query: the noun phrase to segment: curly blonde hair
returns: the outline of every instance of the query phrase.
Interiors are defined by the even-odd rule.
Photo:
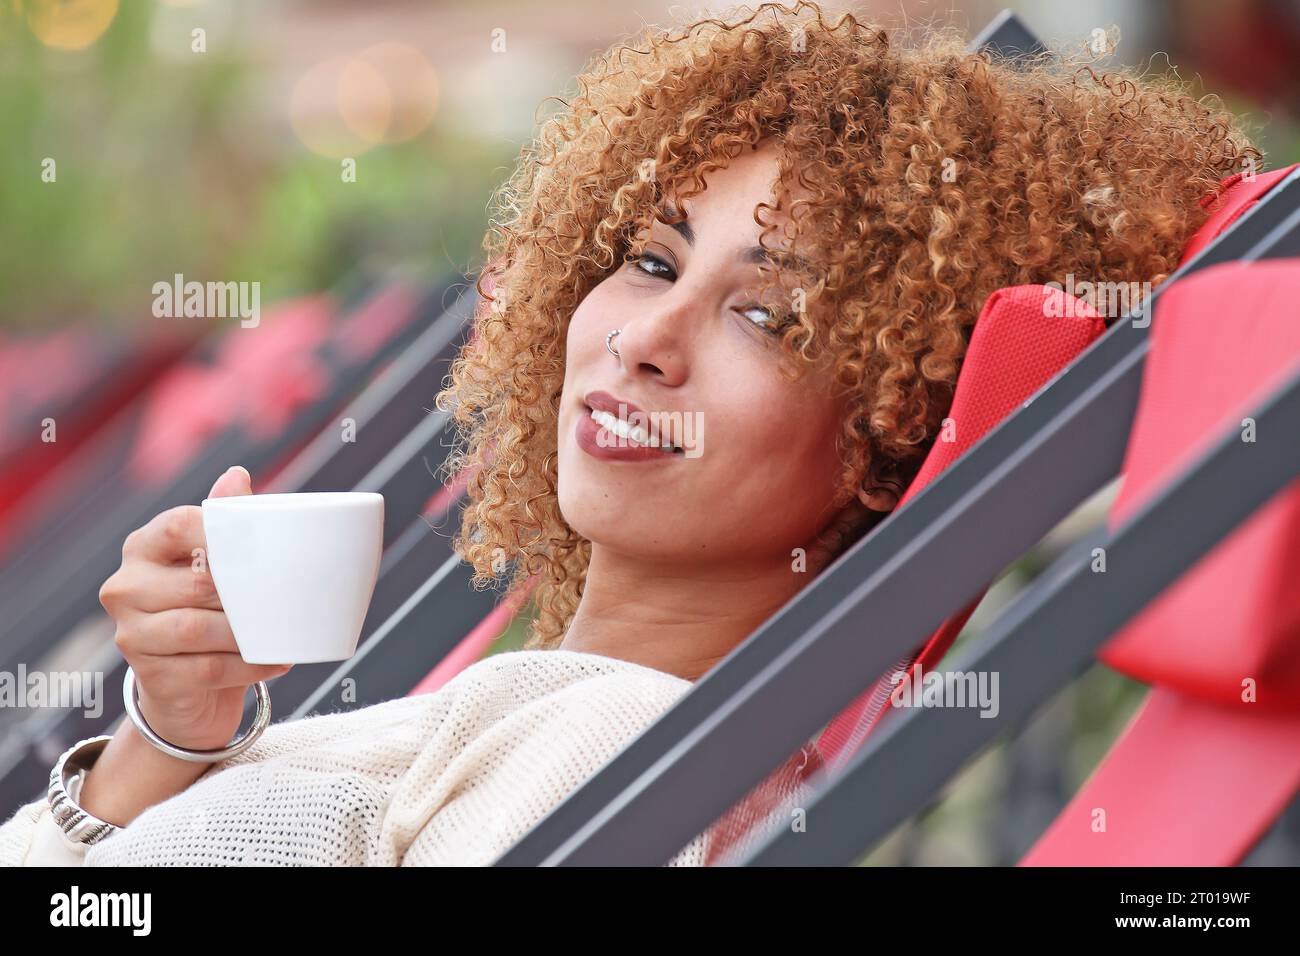
[[[453,547],[473,568],[476,588],[497,584],[512,563],[511,596],[535,584],[536,611],[526,648],[552,648],[561,641],[582,596],[591,545],[568,526],[557,505],[557,425],[568,321],[589,291],[640,250],[638,237],[669,193],[684,199],[702,190],[702,175],[769,137],[782,145],[775,209],[798,211],[787,235],[817,267],[813,276],[762,269],[800,304],[781,337],[781,358],[796,376],[815,368],[852,399],[839,436],[843,473],[840,503],[880,487],[901,491],[917,472],[947,412],[971,328],[989,294],[1001,287],[1083,276],[1094,282],[1162,281],[1175,269],[1188,239],[1208,215],[1198,200],[1261,154],[1217,101],[1193,99],[1177,76],[1149,76],[1122,69],[1099,74],[1085,56],[1052,53],[1013,64],[970,51],[950,31],[930,31],[912,48],[848,14],[828,23],[816,3],[766,3],[669,30],[649,29],[597,57],[577,78],[579,91],[543,122],[512,177],[496,192],[472,333],[436,400],[461,430],[444,470],[466,476],[467,503]],[[804,197],[789,206],[792,182]]]

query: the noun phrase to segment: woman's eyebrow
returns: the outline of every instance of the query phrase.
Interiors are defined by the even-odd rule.
[[[692,248],[695,244],[695,234],[693,229],[683,216],[680,222],[664,223],[679,233]],[[670,202],[664,205],[661,210],[664,216],[671,218],[677,218],[680,214],[675,206]]]
[[[811,264],[805,257],[790,253],[780,253],[758,246],[753,246],[740,252],[739,257],[740,261],[753,264],[768,264],[777,265],[796,272],[811,272]],[[684,217],[679,222],[665,223],[679,233],[689,246],[694,247],[696,237],[693,229]],[[672,203],[666,203],[661,210],[667,218],[676,218],[681,214]]]

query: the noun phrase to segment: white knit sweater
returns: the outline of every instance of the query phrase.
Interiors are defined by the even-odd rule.
[[[194,865],[198,866],[263,865],[402,866],[491,864],[564,798],[590,778],[693,685],[676,675],[618,659],[562,649],[499,652],[475,662],[435,691],[352,710],[274,723],[244,753],[215,764],[188,789],[143,811],[127,827],[90,848],[71,848],[56,825],[43,798],[22,806],[0,829],[0,865]],[[667,865],[704,865],[707,836],[702,833]]]

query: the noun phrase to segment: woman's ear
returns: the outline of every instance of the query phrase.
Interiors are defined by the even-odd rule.
[[[869,493],[861,489],[857,492],[859,499],[869,510],[884,512],[890,512],[897,506],[899,499],[898,493],[891,488],[878,487]]]

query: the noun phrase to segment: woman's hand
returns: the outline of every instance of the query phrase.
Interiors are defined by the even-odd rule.
[[[182,505],[163,512],[125,538],[122,566],[105,581],[99,592],[100,602],[117,624],[115,643],[136,674],[141,713],[151,728],[167,741],[190,749],[217,749],[229,744],[240,726],[248,686],[288,672],[292,665],[248,664],[242,659],[207,565],[201,506]],[[213,486],[208,497],[252,494],[250,473],[238,466],[225,471]]]

